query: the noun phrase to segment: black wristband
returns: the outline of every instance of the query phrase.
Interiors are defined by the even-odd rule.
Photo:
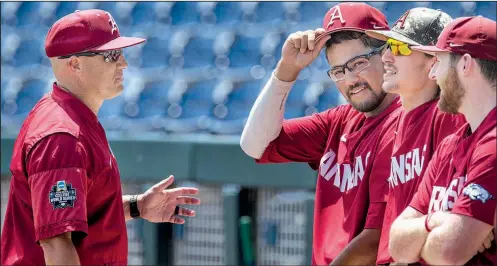
[[[129,203],[130,205],[130,215],[132,218],[136,218],[140,217],[140,213],[138,209],[137,199],[138,195],[132,195]]]

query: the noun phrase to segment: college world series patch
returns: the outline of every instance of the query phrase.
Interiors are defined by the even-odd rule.
[[[64,181],[57,181],[56,185],[51,187],[53,188],[52,189],[49,194],[49,199],[54,209],[70,207],[74,207],[74,203],[76,200],[76,189],[72,188],[72,184],[66,184],[66,182]]]

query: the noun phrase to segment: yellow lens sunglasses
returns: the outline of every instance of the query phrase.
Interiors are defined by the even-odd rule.
[[[387,48],[389,48],[394,56],[403,55],[403,56],[407,56],[411,54],[412,52],[413,51],[409,48],[409,44],[408,44],[391,38],[387,40]]]

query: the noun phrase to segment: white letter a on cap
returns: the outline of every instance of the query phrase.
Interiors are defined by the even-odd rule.
[[[346,21],[343,18],[341,11],[340,6],[336,5],[338,6],[333,7],[334,9],[333,13],[331,15],[330,21],[327,26],[328,29],[329,27],[329,26],[333,25],[335,19],[340,19],[340,21],[343,25]]]
[[[111,27],[112,27],[111,32],[111,34],[114,34],[115,31],[118,31],[118,27],[117,24],[112,16],[109,12],[106,12],[106,13],[109,17],[109,21],[108,21]]]

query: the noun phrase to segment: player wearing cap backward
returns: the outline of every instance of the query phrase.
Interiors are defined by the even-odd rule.
[[[417,51],[412,51],[410,47],[414,45],[433,45],[444,28],[452,19],[449,15],[441,11],[427,8],[414,8],[409,10],[398,19],[394,24],[391,31],[377,30],[369,30],[365,33],[374,38],[386,41],[388,46],[382,58],[385,70],[383,88],[387,92],[399,94],[402,101],[403,113],[399,116],[394,128],[395,136],[389,176],[383,177],[389,184],[388,200],[383,223],[378,253],[377,264],[386,264],[394,261],[388,252],[388,237],[391,225],[408,205],[417,189],[428,163],[439,144],[445,137],[453,133],[465,123],[464,116],[441,112],[437,106],[439,93],[439,88],[434,79],[429,77],[429,73],[436,60],[436,57]]]
[[[251,111],[241,137],[241,148],[259,163],[305,162],[318,171],[314,216],[312,265],[335,264],[375,264],[385,205],[385,196],[388,183],[376,177],[388,176],[392,148],[393,122],[400,111],[400,102],[398,96],[381,91],[384,71],[381,56],[386,43],[369,37],[363,31],[371,29],[388,29],[387,19],[380,11],[364,3],[339,3],[326,13],[323,23],[324,29],[292,33],[283,45],[281,58],[272,76],[260,94]],[[326,58],[331,66],[328,76],[336,82],[338,89],[349,103],[311,116],[288,120],[283,119],[286,98],[300,71],[311,63],[326,45]]]
[[[101,10],[84,10],[70,14],[55,22],[49,31],[45,43],[46,54],[50,59],[56,79],[52,91],[44,96],[35,106],[26,119],[15,142],[10,168],[12,176],[8,201],[1,241],[1,265],[42,265],[46,264],[69,265],[85,264],[90,265],[126,265],[128,254],[127,235],[125,221],[140,216],[149,221],[183,223],[183,219],[174,215],[194,216],[193,211],[177,207],[178,204],[200,204],[199,199],[183,195],[199,193],[196,188],[180,188],[164,190],[174,181],[172,176],[155,185],[141,195],[122,196],[118,165],[107,141],[104,130],[98,121],[97,114],[104,100],[112,98],[123,91],[123,71],[127,64],[122,52],[122,48],[143,43],[146,39],[122,37],[114,20],[110,14]]]
[[[411,49],[436,55],[437,61],[430,74],[436,78],[441,90],[438,106],[443,112],[463,114],[468,122],[455,133],[444,139],[437,149],[409,206],[393,223],[390,234],[390,252],[395,261],[407,263],[423,260],[430,265],[494,264],[496,256],[495,242],[485,244],[486,249],[479,253],[482,244],[491,234],[495,221],[497,188],[496,133],[497,120],[496,95],[497,50],[496,45],[496,22],[479,16],[457,18],[445,27],[435,46],[415,46]]]

